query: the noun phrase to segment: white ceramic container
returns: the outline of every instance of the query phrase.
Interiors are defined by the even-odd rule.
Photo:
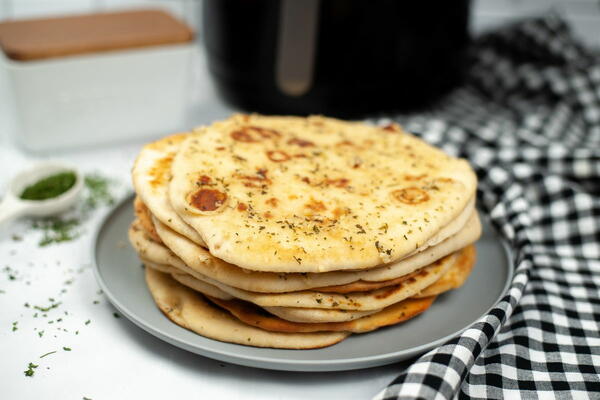
[[[35,61],[16,61],[1,55],[0,65],[8,77],[8,100],[13,102],[11,115],[15,118],[14,122],[16,141],[26,149],[37,152],[58,149],[64,149],[166,134],[184,128],[188,106],[189,79],[192,55],[197,50],[194,42],[184,43],[79,55]]]

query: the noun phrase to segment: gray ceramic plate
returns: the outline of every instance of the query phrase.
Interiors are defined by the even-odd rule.
[[[140,261],[128,243],[127,234],[128,227],[133,218],[132,198],[128,198],[111,213],[97,231],[92,252],[97,280],[110,301],[125,316],[144,330],[176,346],[207,357],[240,365],[279,370],[302,371],[328,371],[358,369],[388,364],[418,355],[454,337],[494,306],[506,291],[512,275],[512,265],[507,248],[484,218],[484,235],[477,243],[478,260],[472,274],[466,284],[458,290],[441,295],[427,312],[405,323],[366,334],[354,335],[340,343],[327,348],[314,350],[286,350],[255,348],[215,341],[193,333],[174,324],[159,311],[146,287]]]

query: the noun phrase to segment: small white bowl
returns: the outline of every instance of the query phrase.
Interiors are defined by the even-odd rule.
[[[25,215],[36,216],[48,216],[60,213],[66,210],[76,202],[80,194],[84,184],[82,176],[74,166],[60,162],[52,161],[40,163],[30,168],[19,173],[12,179],[7,192],[4,198],[0,204],[0,223]],[[70,171],[75,172],[76,178],[75,184],[65,192],[56,197],[43,200],[24,200],[19,197],[26,187],[42,179],[58,173]]]

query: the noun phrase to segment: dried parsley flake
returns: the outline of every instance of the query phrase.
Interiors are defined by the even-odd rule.
[[[28,369],[24,371],[24,375],[28,377],[32,377],[33,376],[35,372],[34,370],[39,366],[30,362],[28,365]]]

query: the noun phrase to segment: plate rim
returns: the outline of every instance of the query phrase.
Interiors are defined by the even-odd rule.
[[[97,262],[97,252],[100,234],[119,209],[133,200],[135,192],[126,195],[109,210],[94,229],[90,247],[90,252],[92,267],[96,281],[112,305],[138,327],[165,342],[195,354],[217,360],[250,367],[284,371],[341,371],[375,367],[398,362],[416,355],[420,355],[458,336],[492,310],[508,292],[514,276],[515,270],[512,251],[507,241],[498,231],[487,214],[480,214],[498,237],[507,259],[507,279],[500,294],[488,309],[461,329],[431,342],[394,352],[376,355],[342,359],[310,360],[272,358],[267,356],[246,355],[225,350],[216,350],[199,343],[190,343],[187,339],[183,339],[154,326],[138,316],[119,300],[109,288],[105,282]],[[199,335],[204,339],[220,343],[220,341]]]

